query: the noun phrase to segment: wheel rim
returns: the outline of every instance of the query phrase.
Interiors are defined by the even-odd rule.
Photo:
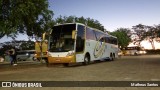
[[[87,64],[88,60],[87,56],[86,58],[85,56],[85,62],[84,60],[85,64]]]
[[[86,55],[84,59],[84,63],[85,65],[89,64],[89,59]]]

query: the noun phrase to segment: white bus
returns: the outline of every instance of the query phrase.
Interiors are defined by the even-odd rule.
[[[118,57],[118,51],[117,38],[113,36],[106,34],[105,33],[101,31],[84,25],[85,24],[75,23],[70,23],[68,24],[54,25],[52,32],[50,33],[49,46],[48,59],[48,63],[62,63],[67,66],[70,63],[74,63],[81,62],[85,65],[90,63],[91,61],[98,60],[110,59],[113,60]]]

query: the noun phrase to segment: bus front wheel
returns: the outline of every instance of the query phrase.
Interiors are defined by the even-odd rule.
[[[69,65],[69,63],[64,63],[63,66],[68,67]]]
[[[90,58],[88,54],[86,54],[84,58],[83,66],[84,65],[88,65],[90,62]]]

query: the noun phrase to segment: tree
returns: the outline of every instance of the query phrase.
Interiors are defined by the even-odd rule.
[[[11,37],[15,37],[17,33],[25,33],[29,36],[38,35],[36,36],[41,36],[43,32],[44,32],[48,29],[45,28],[48,28],[48,23],[52,22],[51,21],[52,15],[53,17],[53,12],[49,10],[48,9],[48,1],[46,0],[0,0],[0,8],[1,6],[0,15],[0,38],[1,38],[6,35]]]
[[[158,33],[159,29],[158,31],[158,26],[150,26],[139,24],[135,26],[134,25],[132,29],[134,30],[136,35],[137,35],[139,39],[136,39],[133,41],[138,42],[139,42],[139,45],[141,41],[145,39],[149,40],[150,44],[151,42],[152,49],[155,49],[154,40],[154,39],[158,37]]]
[[[84,24],[86,24],[91,27],[94,28],[98,29],[102,31],[105,31],[104,25],[103,27],[102,24],[99,24],[101,23],[97,20],[96,20],[89,18],[85,18],[82,16],[83,17],[70,16],[66,17],[68,16],[61,17],[63,16],[60,16],[54,20],[56,21],[54,22],[59,23],[72,23],[76,22]]]
[[[115,31],[110,33],[112,35],[117,37],[118,41],[118,46],[121,48],[127,47],[130,41],[131,41],[130,36],[131,35],[130,32],[132,31],[126,28],[120,28]]]
[[[160,24],[156,25],[155,26],[155,33],[156,41],[160,42]]]
[[[16,43],[19,43],[19,49],[22,50],[34,50],[35,48],[35,42],[33,41],[20,41]]]

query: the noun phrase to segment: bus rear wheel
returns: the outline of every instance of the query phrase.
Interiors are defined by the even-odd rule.
[[[110,55],[110,60],[113,61],[114,61],[115,57],[115,55],[116,54],[112,53]]]
[[[85,65],[88,65],[90,62],[90,58],[88,54],[86,54],[84,58],[84,62],[81,64]]]

